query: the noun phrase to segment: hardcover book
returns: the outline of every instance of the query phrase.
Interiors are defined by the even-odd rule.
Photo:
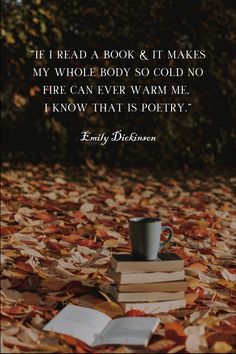
[[[148,272],[142,273],[144,272],[130,273],[116,272],[112,269],[110,268],[107,272],[107,276],[114,280],[117,284],[122,284],[151,283],[155,283],[168,281],[169,282],[180,280],[184,280],[185,273],[184,270],[182,270],[174,272]]]
[[[109,288],[109,292],[117,302],[133,302],[152,301],[179,300],[184,299],[185,293],[184,291],[170,292],[139,292],[135,293],[129,292],[119,292],[116,286],[112,285]]]
[[[187,282],[185,281],[173,281],[175,282],[170,282],[150,283],[146,283],[126,284],[118,284],[116,289],[120,292],[131,292],[135,293],[142,292],[168,292],[185,291],[187,287]]]
[[[111,261],[111,265],[112,269],[116,272],[128,273],[147,272],[167,272],[183,270],[184,265],[184,261],[179,256],[174,253],[162,253],[158,255],[158,259],[153,261],[141,261],[137,260],[130,254],[113,254]]]

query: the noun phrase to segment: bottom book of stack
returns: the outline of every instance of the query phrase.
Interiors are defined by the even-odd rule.
[[[168,312],[177,309],[182,308],[186,306],[186,302],[185,298],[180,300],[170,301],[149,302],[145,302],[129,303],[131,302],[120,303],[120,305],[125,313],[132,310],[138,310],[144,312],[148,314],[153,314],[163,312]]]

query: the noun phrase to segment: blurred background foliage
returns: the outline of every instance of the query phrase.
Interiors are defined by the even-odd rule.
[[[140,166],[145,165],[154,168],[176,168],[184,165],[192,168],[230,166],[234,164],[235,154],[235,117],[236,113],[235,86],[235,74],[236,64],[235,53],[236,33],[235,29],[236,19],[233,0],[186,0],[178,1],[170,0],[110,1],[100,0],[31,0],[2,0],[2,20],[1,35],[2,57],[2,150],[4,159],[78,163],[82,163],[86,158],[91,158],[96,162],[111,164]],[[42,112],[44,99],[39,86],[45,82],[31,76],[33,63],[30,49],[59,49],[131,49],[206,49],[207,59],[201,64],[206,72],[203,78],[192,78],[190,82],[186,82],[190,88],[192,108],[188,113],[182,114],[120,114],[96,114],[92,112],[63,114]],[[142,143],[115,143],[102,147],[98,145],[80,142],[80,131],[88,128],[95,133],[104,131],[108,133],[118,129],[123,129],[128,133],[134,131],[147,135],[156,135],[160,138],[158,144]],[[153,78],[138,80],[131,79],[128,83],[125,79],[108,79],[106,84],[163,84]],[[178,63],[163,62],[162,65],[191,65],[188,61]],[[77,79],[76,84],[97,84],[92,78],[89,82]],[[79,101],[79,97],[66,97],[68,102]],[[108,61],[103,61],[99,65],[108,67],[112,64]],[[117,101],[116,96],[107,98],[110,103]],[[190,62],[192,66],[199,66],[199,62]],[[117,67],[125,62],[116,62]],[[150,100],[154,102],[158,101],[158,97]],[[57,65],[52,61],[47,65]],[[129,66],[138,64],[129,62]],[[70,78],[67,83],[73,83]]]

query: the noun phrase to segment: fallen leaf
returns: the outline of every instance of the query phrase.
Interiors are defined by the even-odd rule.
[[[188,265],[188,268],[203,272],[206,272],[207,271],[207,267],[201,263],[197,262],[194,262],[196,263],[192,263],[189,267]]]
[[[159,339],[161,340],[157,340],[148,345],[148,349],[155,352],[160,352],[167,353],[170,348],[174,347],[175,343],[176,342],[168,339]]]
[[[126,313],[127,316],[130,317],[142,317],[146,315],[146,313],[142,311],[133,309],[131,310],[130,310],[127,312]]]
[[[94,209],[94,205],[90,203],[84,203],[80,208],[80,212],[84,213],[88,213],[93,211]]]
[[[19,302],[23,300],[23,297],[21,293],[16,290],[6,289],[4,289],[0,292],[2,292],[3,296],[5,296],[6,299],[12,302]]]
[[[231,352],[233,348],[231,348],[233,347],[225,342],[219,341],[218,341],[216,342],[215,342],[212,348],[214,353],[227,353]]]

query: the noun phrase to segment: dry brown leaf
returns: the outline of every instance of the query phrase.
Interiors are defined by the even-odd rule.
[[[168,339],[160,339],[162,340],[157,340],[150,343],[152,344],[149,344],[148,349],[155,352],[167,352],[170,348],[174,347],[175,343],[176,342]]]

